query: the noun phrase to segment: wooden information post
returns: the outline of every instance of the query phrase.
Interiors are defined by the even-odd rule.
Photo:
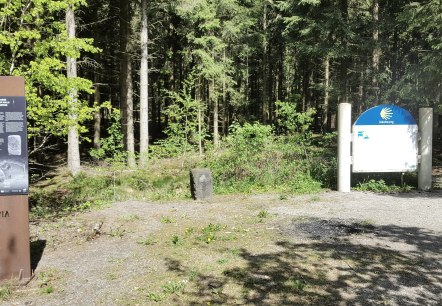
[[[28,201],[28,192],[29,188],[27,138],[26,125],[26,105],[24,81],[24,77],[6,77],[0,76],[0,283],[7,281],[25,281],[31,279]]]

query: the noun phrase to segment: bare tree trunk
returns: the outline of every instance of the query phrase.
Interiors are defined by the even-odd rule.
[[[68,168],[71,174],[75,176],[81,170],[80,163],[79,140],[78,129],[77,98],[78,100],[76,88],[72,87],[69,90],[69,101],[70,105],[69,116],[68,145]],[[76,37],[75,16],[74,11],[72,6],[69,6],[66,11],[66,24],[68,39],[73,39]],[[77,63],[76,59],[68,56],[66,60],[67,62],[67,79],[77,78]]]
[[[215,80],[211,80],[209,86],[209,96],[213,103],[213,135],[214,147],[217,148],[219,147],[219,128],[218,124],[219,116],[219,103],[218,98],[215,94]]]
[[[222,90],[222,130],[223,136],[227,135],[227,108],[226,89],[226,77],[225,68],[223,73]],[[226,51],[224,48],[223,53],[223,59],[224,67],[226,67]]]
[[[268,109],[267,105],[268,101],[268,90],[267,67],[268,62],[267,53],[268,45],[267,36],[267,32],[266,34],[268,24],[267,23],[267,4],[265,1],[264,5],[263,22],[263,33],[264,31],[263,40],[263,49],[262,72],[262,83],[263,81],[262,88],[262,119],[265,124],[267,121],[267,117]]]
[[[199,153],[201,157],[203,155],[202,134],[202,114],[201,107],[199,104],[198,109],[198,138]]]
[[[375,97],[375,103],[378,104],[379,100],[379,91],[378,76],[381,51],[379,47],[379,0],[373,0],[373,41],[374,47],[372,57],[372,67],[373,71],[372,80],[372,87]]]
[[[149,134],[148,127],[148,57],[148,30],[147,7],[147,0],[141,0],[141,12],[142,16],[141,21],[141,34],[140,38],[141,46],[141,55],[140,78],[140,166],[142,167],[146,166],[148,157]]]
[[[349,75],[348,77],[349,69],[349,59],[347,54],[348,52],[348,38],[344,32],[342,39],[342,42],[345,56],[341,59],[340,70],[340,77],[342,81],[342,86],[341,84],[343,98],[341,102],[349,103],[349,94],[350,96],[349,87]],[[340,6],[341,14],[343,21],[345,27],[347,28],[349,23],[348,20],[348,0],[340,0]]]
[[[328,121],[329,101],[330,77],[330,58],[327,54],[324,60],[324,100],[323,107],[322,128],[326,130],[328,130]]]
[[[127,63],[127,80],[126,78],[127,86],[127,101],[126,110],[127,128],[126,126],[127,134],[127,144],[128,162],[128,166],[132,168],[136,168],[135,149],[134,124],[133,111],[133,93],[132,70],[132,64],[130,59]]]
[[[126,111],[127,107],[127,72],[129,57],[127,52],[128,38],[128,34],[129,2],[125,0],[119,0],[120,10],[120,50],[120,71],[119,75],[120,89],[120,102],[121,124],[123,136],[123,144],[126,151],[127,149],[127,115]]]
[[[93,145],[95,149],[99,149],[100,148],[101,126],[101,106],[100,108],[101,100],[101,95],[99,81],[99,76],[98,72],[95,72],[95,78],[94,76],[95,83],[94,104],[95,104],[97,108],[94,114],[94,132]]]
[[[132,70],[129,39],[131,31],[130,16],[130,1],[124,0],[120,0],[120,45],[121,58],[120,81],[120,94],[121,102],[120,106],[122,119],[122,125],[124,146],[128,154],[128,167],[136,167],[134,143],[135,145],[134,136],[133,113],[133,97]]]

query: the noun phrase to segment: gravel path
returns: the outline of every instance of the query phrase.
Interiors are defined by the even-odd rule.
[[[358,192],[345,193],[327,192],[316,195],[297,196],[281,199],[278,195],[228,196],[215,198],[207,202],[150,203],[138,202],[116,203],[105,209],[82,214],[52,223],[31,225],[32,235],[41,248],[41,254],[35,254],[33,259],[37,274],[41,271],[57,271],[48,277],[63,284],[63,291],[44,296],[37,292],[42,285],[35,280],[17,296],[1,305],[108,305],[110,300],[117,305],[128,303],[117,299],[122,292],[133,290],[133,278],[144,273],[161,273],[164,268],[162,263],[150,257],[145,248],[133,242],[141,239],[149,233],[161,229],[160,217],[171,211],[197,221],[205,215],[222,220],[234,216],[250,214],[251,207],[267,210],[273,217],[271,222],[284,238],[279,244],[280,249],[309,254],[313,253],[322,258],[327,258],[328,293],[332,298],[329,305],[442,305],[442,192],[414,193],[386,195]],[[98,238],[94,236],[93,228],[102,225],[99,231],[107,232],[109,237]],[[111,239],[118,235],[122,224],[128,225],[123,239]],[[120,276],[115,280],[111,276],[116,263],[120,263],[116,272]]]

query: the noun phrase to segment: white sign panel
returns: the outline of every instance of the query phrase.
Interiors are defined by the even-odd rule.
[[[353,143],[352,147],[353,165],[353,172],[403,172],[416,171],[418,164],[418,127],[414,119],[409,112],[399,107],[392,105],[381,105],[372,108],[363,113],[357,120],[353,126]]]

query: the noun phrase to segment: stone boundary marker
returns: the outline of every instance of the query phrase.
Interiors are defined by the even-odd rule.
[[[209,199],[213,194],[213,186],[212,177],[210,169],[206,168],[198,168],[190,170],[190,180],[191,194],[193,199],[196,200]]]

